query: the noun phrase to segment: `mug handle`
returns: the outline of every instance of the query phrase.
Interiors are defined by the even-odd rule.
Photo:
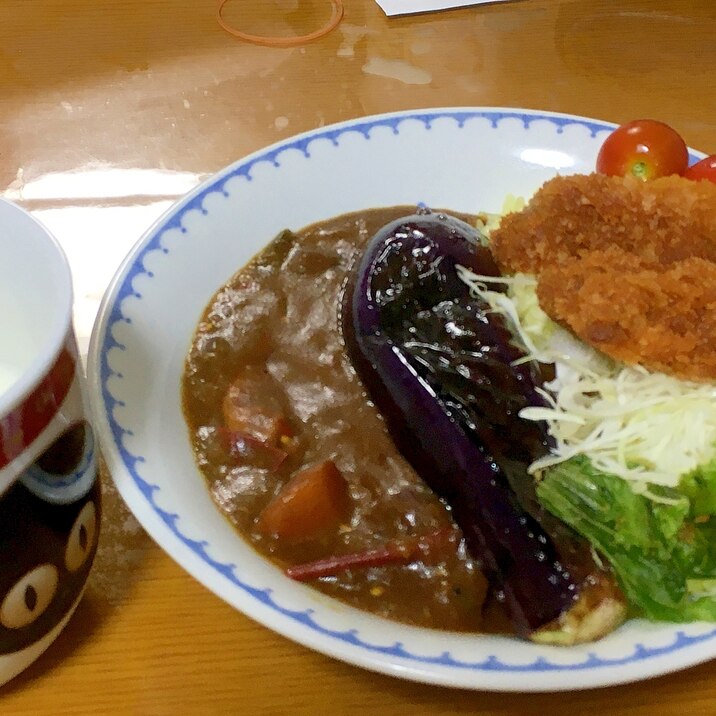
[[[70,328],[60,349],[44,375],[39,376],[36,384],[13,409],[0,418],[0,495],[18,480],[39,498],[57,504],[71,503],[83,496],[91,489],[97,474],[94,437],[86,418],[88,411],[83,370],[79,358],[74,333]]]
[[[45,429],[42,442],[43,446],[32,457],[33,462],[26,469],[20,478],[25,487],[42,500],[55,504],[68,504],[76,501],[89,492],[95,482],[97,473],[97,463],[93,431],[86,419],[86,402],[83,393],[83,379],[80,373],[81,367],[77,364],[72,385],[60,408]]]

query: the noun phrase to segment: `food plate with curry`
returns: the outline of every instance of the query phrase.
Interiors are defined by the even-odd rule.
[[[403,678],[464,688],[522,691],[567,690],[634,681],[694,664],[716,656],[710,551],[700,547],[710,528],[710,433],[666,466],[654,464],[653,451],[672,447],[642,440],[653,416],[708,416],[713,377],[700,346],[676,351],[624,306],[654,300],[667,308],[684,305],[691,261],[710,271],[708,251],[685,256],[683,244],[636,241],[644,223],[685,221],[673,197],[701,192],[711,201],[707,183],[672,177],[647,182],[593,174],[599,150],[615,125],[569,115],[504,108],[446,108],[367,117],[315,130],[254,153],[224,169],[173,206],[138,242],[109,286],[92,339],[89,369],[94,414],[107,463],[120,492],[148,533],[189,573],[240,611],[293,640],[347,662]],[[602,201],[608,226],[594,231],[622,237],[617,248],[590,245],[579,220]],[[632,395],[650,396],[637,415],[616,411],[612,388],[638,382]],[[590,315],[612,274],[630,291]],[[668,327],[657,315],[655,330],[686,337],[692,316],[684,309]],[[706,211],[697,228],[707,247],[714,223]],[[651,601],[643,599],[648,576],[665,584]],[[611,274],[597,250],[611,250]],[[651,235],[675,235],[655,224]],[[689,151],[691,165],[704,155]]]

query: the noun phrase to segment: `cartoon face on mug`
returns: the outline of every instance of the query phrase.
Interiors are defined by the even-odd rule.
[[[84,588],[96,549],[100,514],[100,489],[98,481],[71,502],[55,503],[42,498],[27,480],[18,480],[0,498],[0,544],[3,550],[3,562],[0,568],[0,655],[11,654],[32,645],[51,631],[71,610]],[[91,452],[91,432],[81,425],[64,435],[63,454],[67,454],[67,443],[79,440],[81,453]],[[34,468],[36,475],[51,474],[56,478],[58,466],[47,464],[54,458],[50,450]]]

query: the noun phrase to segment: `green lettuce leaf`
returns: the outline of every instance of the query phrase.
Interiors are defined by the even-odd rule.
[[[578,457],[549,469],[537,486],[538,499],[546,509],[588,540],[611,565],[629,603],[635,612],[653,620],[681,621],[716,620],[716,589],[705,589],[704,585],[716,585],[716,564],[716,460],[682,478],[679,490],[650,486],[650,490],[660,501],[635,493],[625,480],[594,469],[587,458]]]
[[[716,515],[716,459],[684,476],[680,483],[680,491],[690,499],[694,513],[698,516]]]

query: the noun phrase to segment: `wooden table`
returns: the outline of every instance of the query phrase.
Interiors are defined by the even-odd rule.
[[[103,291],[125,253],[160,212],[204,177],[245,154],[291,134],[347,118],[384,111],[433,106],[496,105],[556,110],[619,121],[640,117],[657,117],[675,126],[693,147],[716,152],[716,4],[709,0],[526,0],[388,20],[372,0],[345,0],[346,14],[338,29],[314,43],[291,49],[260,47],[232,39],[215,22],[215,0],[4,0],[0,13],[0,190],[48,223],[63,244],[75,271],[76,323],[84,347]],[[716,714],[716,674],[711,663],[638,685],[563,695],[508,695],[462,692],[409,683],[359,670],[303,648],[249,621],[190,578],[150,541],[105,478],[105,519],[100,549],[85,599],[60,639],[38,662],[0,692],[1,714],[281,714],[285,713],[454,714]],[[226,14],[253,32],[298,33],[309,31],[329,16],[328,0],[234,0]]]

